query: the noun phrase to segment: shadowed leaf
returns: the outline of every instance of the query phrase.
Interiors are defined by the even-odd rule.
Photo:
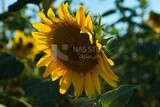
[[[16,59],[17,58],[9,54],[3,53],[1,53],[0,56],[0,77],[1,81],[3,79],[8,79],[16,77],[20,75],[24,68],[24,64],[20,62],[20,61]]]

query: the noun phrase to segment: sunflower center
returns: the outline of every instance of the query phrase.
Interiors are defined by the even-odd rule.
[[[84,72],[84,73],[91,70],[93,68],[94,68],[97,63],[97,59],[96,56],[98,51],[96,46],[94,42],[92,45],[89,39],[89,35],[86,33],[80,33],[80,29],[76,27],[70,26],[66,27],[60,28],[59,29],[55,31],[53,39],[53,44],[55,44],[54,47],[56,44],[57,50],[56,48],[56,53],[58,57],[62,62],[65,65],[70,69],[74,71],[80,72]]]
[[[33,43],[29,42],[26,44],[27,49],[32,49],[34,47]]]

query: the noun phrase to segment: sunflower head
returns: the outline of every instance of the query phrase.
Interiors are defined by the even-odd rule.
[[[148,21],[147,21],[153,28],[155,32],[160,33],[160,14],[154,13],[156,12],[151,11],[149,17]]]
[[[28,35],[25,35],[24,32],[20,31],[16,31],[15,34],[15,35],[14,39],[9,41],[10,45],[11,45],[11,49],[12,53],[18,56],[18,57],[25,58],[33,58],[35,55],[36,53],[37,55],[38,51],[36,47],[36,43],[32,37]]]
[[[0,41],[0,52],[4,52],[8,50],[7,49],[6,44]]]
[[[101,44],[94,38],[93,34],[93,30],[94,26],[92,22],[92,19],[89,13],[85,14],[84,6],[79,6],[75,16],[70,14],[68,7],[68,3],[61,3],[58,9],[59,18],[58,16],[57,18],[51,8],[47,11],[47,16],[41,11],[38,13],[43,23],[36,23],[32,25],[40,32],[33,32],[32,35],[38,42],[37,48],[42,51],[43,51],[47,54],[41,58],[37,64],[37,67],[46,66],[46,70],[43,75],[43,77],[51,76],[52,80],[54,81],[60,78],[60,88],[59,90],[62,95],[67,91],[72,83],[74,87],[74,92],[75,96],[81,95],[84,91],[89,98],[93,97],[96,91],[100,94],[101,90],[99,78],[101,76],[110,86],[116,87],[116,81],[118,81],[118,77],[114,74],[109,65],[114,65],[113,61],[107,58],[101,47]]]

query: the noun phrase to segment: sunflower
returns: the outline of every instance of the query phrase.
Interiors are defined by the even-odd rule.
[[[38,32],[32,32],[33,37],[38,41],[38,49],[47,53],[37,62],[37,67],[46,66],[46,69],[43,75],[43,77],[51,76],[53,82],[59,78],[60,78],[60,86],[59,91],[62,95],[67,91],[72,83],[74,87],[74,95],[78,97],[78,96],[82,94],[84,89],[86,95],[91,99],[96,92],[101,93],[101,88],[99,79],[100,75],[107,83],[113,87],[117,86],[116,82],[118,81],[118,77],[114,74],[109,65],[114,65],[113,61],[107,58],[104,52],[101,47],[102,47],[100,43],[93,37],[93,26],[91,17],[89,13],[86,16],[84,6],[79,6],[75,16],[71,15],[68,9],[68,3],[61,3],[58,9],[59,18],[55,17],[53,10],[49,7],[47,14],[48,17],[46,17],[42,10],[38,13],[43,23],[33,23],[33,27],[40,31]]]
[[[154,13],[156,12],[151,11],[149,17],[148,21],[147,21],[153,28],[155,32],[160,33],[160,14]]]
[[[18,30],[15,32],[15,36],[14,39],[9,41],[9,43],[11,46],[11,52],[19,57],[24,58],[29,58],[29,59],[34,57],[36,53],[37,55],[38,51],[36,47],[36,43],[33,37],[29,36],[30,35],[25,35],[24,32]]]

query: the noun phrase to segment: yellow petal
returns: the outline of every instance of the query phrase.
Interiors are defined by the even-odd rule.
[[[37,43],[51,43],[52,41],[52,40],[48,38],[45,38],[41,39],[43,38],[39,39],[41,38],[37,38],[35,39]]]
[[[68,3],[66,3],[63,8],[64,11],[63,12],[65,15],[65,19],[68,23],[73,25],[75,20],[74,19],[70,13],[69,14],[68,7]]]
[[[66,92],[70,86],[71,85],[72,73],[68,71],[62,76],[62,78],[60,83],[60,87],[59,92],[62,94],[66,93]]]
[[[44,24],[40,23],[35,23],[34,22],[33,27],[42,32],[50,32],[51,30],[52,29],[48,26]]]
[[[108,58],[107,57],[103,50],[101,51],[102,53],[102,58],[104,58],[104,60],[108,62],[111,66],[114,66],[114,62],[110,59]]]
[[[89,72],[85,74],[84,85],[85,90],[86,94],[88,97],[89,98],[91,99],[93,94],[94,94],[95,88],[95,87],[92,80],[90,72]]]
[[[84,75],[82,74],[80,74],[75,73],[74,75],[75,78],[73,79],[74,91],[75,96],[77,96],[77,97],[82,94],[83,90],[84,82]],[[76,74],[76,77],[75,75]]]
[[[58,78],[62,76],[65,71],[66,70],[62,69],[62,67],[59,61],[58,60],[56,64],[57,64],[55,67],[53,72],[51,73],[52,77],[52,81],[54,81],[58,79]]]
[[[93,44],[93,38],[92,34],[88,32],[87,34],[89,35],[89,39],[91,44]]]
[[[41,19],[43,23],[47,24],[48,26],[52,26],[53,25],[52,21],[47,18],[43,12],[44,11],[39,11],[38,14]]]
[[[99,79],[98,73],[97,72],[99,71],[94,70],[96,71],[92,71],[92,79],[98,93],[99,95],[101,93],[101,89]]]
[[[65,70],[54,70],[52,74],[52,81],[54,81],[61,77],[63,75],[64,71]]]
[[[46,54],[51,54],[52,52],[52,57],[54,57],[54,56],[51,49],[49,48],[47,48],[43,50]],[[56,56],[55,55],[55,57],[56,57]]]
[[[54,61],[51,61],[47,67],[43,75],[43,77],[47,77],[48,76],[52,73],[54,69],[57,65],[55,64],[58,64]]]
[[[68,15],[66,11],[68,8],[68,3],[65,3],[67,4],[63,4],[61,7],[61,10],[64,16],[64,20],[67,21],[69,21],[69,19]]]
[[[47,43],[51,41],[51,40],[48,33],[38,32],[32,32],[32,35],[34,39],[35,39],[37,43]]]
[[[51,56],[50,55],[46,55],[42,57],[38,62],[36,66],[39,67],[49,64],[51,61]]]
[[[93,25],[91,17],[89,13],[88,13],[86,18],[85,21],[85,25],[84,25],[90,32],[93,28]]]
[[[105,69],[103,63],[103,61],[98,59],[99,65],[99,67],[96,67],[99,69],[97,70],[101,76],[109,85],[113,87],[117,87],[117,85],[115,81],[113,80],[111,80],[111,79],[107,73],[108,73]]]
[[[71,22],[75,22],[75,20],[71,14],[69,13],[68,8],[67,6],[66,13],[68,14],[68,18],[69,17]]]
[[[39,50],[45,51],[43,50],[50,48],[47,43],[39,43],[41,44],[37,44],[38,51]]]
[[[154,27],[155,32],[160,33],[160,27]]]
[[[48,16],[53,22],[58,23],[60,20],[57,18],[56,18],[54,13],[52,9],[53,8],[49,8],[47,14]]]
[[[63,15],[62,20],[66,21],[64,22],[69,22],[70,21],[69,17],[69,13],[67,13],[68,7],[68,3],[61,5],[60,10],[61,11]]]
[[[76,13],[76,19],[79,26],[82,27],[84,26],[85,18],[84,7],[82,6],[80,6]]]
[[[112,66],[114,66],[114,63],[111,59],[107,58],[108,63]]]
[[[102,49],[102,45],[97,41],[99,40],[96,40],[96,45],[99,51],[100,50]]]
[[[79,76],[79,74],[74,71],[72,71],[72,75],[74,75],[72,78],[73,85],[74,87],[74,94],[75,96],[79,96],[78,92],[78,88],[79,84],[77,80],[77,79]]]
[[[47,38],[46,34],[47,35],[46,33],[38,32],[32,32],[32,36],[36,39],[43,39]]]
[[[107,73],[112,80],[117,81],[118,81],[118,77],[114,74],[110,67],[108,63],[108,58],[106,57],[104,52],[102,51],[101,50],[102,54],[102,58],[101,58],[103,61],[103,65]],[[111,63],[111,62],[110,61],[110,63]],[[113,65],[113,64],[112,63],[112,65]]]
[[[65,20],[64,16],[65,18],[65,16],[63,12],[63,9],[64,3],[60,4],[60,6],[58,8],[58,12],[60,19]]]
[[[84,26],[83,28],[82,26],[80,34],[81,33],[88,33],[89,32],[88,29],[87,30]]]
[[[83,90],[84,82],[84,76],[80,76],[80,78],[78,78],[78,80],[79,86],[77,91],[79,95],[81,95]]]

